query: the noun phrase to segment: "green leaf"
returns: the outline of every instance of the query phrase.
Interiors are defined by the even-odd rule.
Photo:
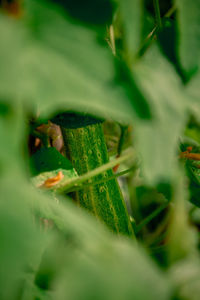
[[[0,298],[3,300],[15,299],[20,294],[20,290],[23,285],[23,279],[26,273],[35,268],[37,269],[43,248],[46,243],[47,239],[39,229],[33,221],[33,217],[31,214],[30,207],[27,201],[27,196],[31,199],[31,193],[27,194],[27,190],[25,187],[24,181],[20,179],[19,173],[12,172],[8,177],[8,174],[1,178],[0,185],[1,196],[0,209],[0,238],[1,242],[0,253],[0,262],[1,266],[0,273],[0,287],[1,285]]]
[[[186,87],[187,96],[188,102],[188,108],[189,112],[193,114],[196,118],[199,123],[200,119],[200,101],[199,103],[200,95],[200,88],[199,90],[200,82],[200,71],[196,74],[195,74]]]
[[[23,141],[25,129],[24,128],[23,115],[22,108],[20,102],[16,100],[13,104],[7,101],[0,101],[0,138],[1,142],[0,153],[0,176],[5,173],[9,172],[11,168],[21,168],[22,164],[23,164],[21,152],[20,143]]]
[[[151,107],[153,116],[152,121],[138,121],[136,128],[135,126],[137,144],[142,160],[143,172],[146,179],[150,184],[154,184],[162,180],[167,180],[172,179],[174,171],[177,165],[176,150],[179,136],[182,132],[186,122],[185,118],[186,104],[184,92],[184,87],[181,82],[175,71],[168,61],[164,58],[156,47],[151,47],[142,60],[133,66],[133,74],[137,83]]]
[[[5,16],[0,13],[0,34],[3,38],[2,43],[0,49],[0,66],[1,64],[0,73],[0,99],[3,101],[10,101],[10,99],[19,100],[19,80],[23,80],[24,73],[19,76],[19,72],[21,68],[19,55],[22,50],[22,45],[24,44],[23,35],[24,31],[22,27],[14,20]]]
[[[37,107],[40,114],[46,117],[60,110],[71,110],[94,113],[92,114],[106,117],[111,116],[117,119],[130,120],[135,113],[134,106],[123,88],[115,84],[115,68],[113,63],[111,51],[108,50],[106,45],[103,46],[104,41],[99,42],[97,33],[92,29],[81,26],[71,21],[64,12],[57,6],[45,1],[34,1],[30,0],[25,2],[25,11],[24,16],[21,21],[12,21],[4,16],[0,15],[0,32],[2,39],[2,45],[0,55],[0,62],[1,66],[0,77],[0,97],[15,99],[19,98],[29,103],[31,107],[36,108]]]
[[[2,178],[0,185],[2,200],[0,204],[0,237],[2,245],[0,251],[1,268],[0,275],[0,285],[4,287],[0,293],[2,300],[16,299],[20,293],[21,299],[32,299],[37,296],[43,299],[66,299],[69,295],[69,299],[93,299],[94,293],[101,299],[120,299],[124,298],[145,299],[151,299],[160,298],[168,300],[171,288],[168,281],[143,250],[134,243],[125,239],[116,238],[98,221],[64,198],[59,197],[59,203],[47,195],[31,186],[18,170],[13,166]],[[46,233],[36,225],[43,220],[53,224],[53,230],[49,229]],[[156,281],[155,289],[150,288]],[[149,287],[148,289],[144,289],[144,284]]]
[[[187,258],[197,254],[197,248],[196,248],[198,241],[198,236],[196,231],[189,223],[187,207],[186,205],[188,196],[187,191],[185,187],[186,185],[184,181],[185,179],[180,172],[177,172],[176,177],[174,180],[173,185],[174,192],[173,197],[173,206],[171,209],[171,218],[168,231],[167,243],[168,249],[168,255],[169,263],[173,263],[179,260],[187,259]]]
[[[155,274],[153,265],[143,257],[144,253],[141,249],[132,247],[133,245],[127,241],[117,241],[112,245],[116,248],[108,248],[105,244],[105,248],[99,249],[97,256],[88,256],[81,253],[71,254],[70,260],[67,261],[61,277],[58,277],[56,284],[57,291],[56,298],[62,300],[66,299],[81,300],[87,299],[92,300],[92,299],[105,300],[114,299],[118,300],[122,299],[149,300],[157,298],[164,299],[170,299],[170,289],[166,286],[167,281],[164,280],[160,272],[156,273]]]
[[[181,62],[186,72],[191,72],[195,70],[199,66],[200,60],[200,55],[199,57],[200,49],[200,29],[199,25],[200,13],[200,1],[198,0],[193,1],[181,0],[176,0],[175,3],[177,7],[177,18],[178,22],[179,38],[178,49]]]
[[[37,175],[40,173],[56,170],[60,168],[62,169],[71,171],[75,173],[75,172],[71,163],[67,158],[60,154],[60,153],[57,149],[53,147],[48,147],[50,148],[43,148],[41,149],[31,156],[30,160],[31,170],[33,174],[33,175]]]
[[[195,256],[179,262],[172,266],[169,271],[169,276],[170,274],[171,279],[174,283],[176,290],[176,296],[179,300],[180,299],[199,300],[200,290],[200,271],[199,273],[200,265],[200,261],[198,256]]]
[[[34,210],[38,212],[39,216],[53,220],[57,228],[63,233],[68,242],[64,248],[61,241],[59,249],[57,246],[58,242],[50,247],[47,252],[47,256],[45,256],[38,274],[38,279],[47,278],[48,274],[51,276],[55,290],[54,299],[108,299],[134,299],[138,300],[143,299],[155,299],[155,297],[162,299],[169,299],[171,289],[170,284],[167,279],[148,257],[142,248],[140,248],[133,242],[121,238],[117,238],[109,232],[91,216],[87,215],[85,211],[78,209],[70,202],[59,201],[59,205],[45,196],[41,202],[35,197],[33,204]],[[145,290],[144,285],[147,287]]]
[[[141,43],[142,28],[142,24],[143,18],[142,20],[143,12],[143,2],[140,0],[116,0],[119,4],[120,13],[121,15],[125,31],[125,38],[127,46],[127,50],[129,54],[132,58],[138,53]]]

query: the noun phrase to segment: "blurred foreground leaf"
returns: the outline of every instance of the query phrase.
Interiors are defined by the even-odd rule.
[[[18,295],[24,299],[32,299],[40,295],[41,299],[95,299],[133,299],[153,299],[157,297],[163,299],[169,299],[171,288],[167,279],[148,257],[146,253],[133,242],[126,239],[117,238],[109,232],[91,216],[70,202],[63,203],[64,199],[60,198],[60,204],[42,193],[34,189],[18,176],[18,180],[12,181],[12,189],[7,178],[1,181],[0,188],[4,195],[1,205],[1,226],[0,233],[2,246],[0,252],[1,264],[0,285],[4,287],[1,291],[1,300],[17,299]],[[36,223],[40,220],[53,224],[53,229],[44,230],[40,231]],[[35,212],[35,223],[29,212]],[[149,288],[144,290],[144,285]]]
[[[47,116],[61,110],[71,110],[87,112],[102,116],[111,116],[116,119],[131,120],[135,112],[134,106],[123,88],[117,85],[115,81],[115,68],[113,63],[111,51],[109,51],[103,41],[99,42],[97,33],[92,29],[77,24],[68,17],[61,8],[47,1],[37,1],[27,0],[25,3],[25,10],[24,15],[21,21],[12,20],[2,15],[0,17],[0,34],[2,38],[2,42],[0,52],[0,62],[1,66],[0,75],[1,80],[0,85],[0,97],[15,99],[18,98],[30,103],[31,107],[38,108],[41,115]]]
[[[196,248],[198,240],[197,241],[198,235],[194,228],[189,224],[189,220],[187,212],[187,201],[186,203],[187,196],[187,192],[185,188],[185,183],[182,175],[177,173],[177,177],[174,181],[174,189],[173,202],[174,206],[171,209],[171,219],[169,227],[168,238],[167,237],[168,247],[168,258],[170,264],[180,260],[187,259],[192,256],[197,255],[197,248]]]
[[[0,239],[1,243],[0,252],[0,262],[1,266],[0,273],[0,284],[1,288],[0,293],[0,298],[3,300],[17,299],[17,297],[20,297],[23,289],[23,282],[24,278],[28,273],[32,273],[39,263],[41,254],[47,238],[38,229],[33,222],[33,217],[31,214],[30,207],[27,201],[27,196],[31,197],[31,194],[28,195],[21,184],[22,181],[16,179],[16,176],[10,176],[0,180],[0,186],[1,195],[0,210]]]
[[[185,300],[185,299],[192,300],[197,300],[199,299],[200,291],[200,279],[199,281],[200,275],[199,271],[200,267],[200,260],[198,256],[194,257],[181,261],[172,266],[172,267],[169,271],[169,273],[175,285],[176,291],[176,296],[178,299]]]
[[[148,258],[142,249],[139,248],[134,242],[121,238],[117,238],[109,233],[106,229],[91,216],[87,216],[85,212],[75,206],[70,202],[57,204],[57,203],[46,198],[41,201],[34,201],[35,210],[43,217],[53,221],[56,227],[63,233],[67,240],[66,247],[56,247],[50,248],[47,252],[49,253],[42,264],[38,276],[45,279],[46,274],[58,273],[58,277],[52,275],[52,284],[55,289],[55,297],[59,299],[125,299],[155,299],[155,297],[165,299],[169,299],[171,289],[168,281]],[[57,264],[52,259],[56,257]],[[150,287],[144,290],[144,285]],[[59,263],[59,256],[63,259]],[[154,284],[154,289],[151,288]]]
[[[151,107],[152,108],[153,120],[140,122],[139,121],[135,129],[136,133],[136,137],[138,144],[138,148],[141,154],[144,174],[148,183],[153,184],[159,181],[172,179],[174,171],[177,165],[176,152],[179,135],[182,133],[186,120],[185,116],[186,106],[185,96],[183,92],[184,88],[173,68],[165,58],[161,54],[158,48],[152,46],[140,62],[133,66],[133,72],[136,79]]]
[[[200,96],[200,88],[199,90],[200,82],[200,71],[196,74],[195,74],[186,87],[186,91],[188,95],[187,102],[188,100],[188,108],[189,112],[193,114],[199,123],[200,121],[200,100],[199,102]]]
[[[125,40],[127,45],[126,49],[131,58],[135,58],[134,57],[137,53],[139,49],[141,41],[142,27],[143,2],[139,0],[131,1],[133,0],[117,0],[118,4],[119,2],[119,7],[121,16],[125,30]]]
[[[192,72],[196,70],[200,63],[200,55],[199,57],[200,49],[200,29],[199,25],[200,13],[200,1],[198,0],[189,1],[185,0],[176,0],[175,3],[177,7],[177,16],[178,24],[179,38],[178,49],[181,62],[186,72]]]

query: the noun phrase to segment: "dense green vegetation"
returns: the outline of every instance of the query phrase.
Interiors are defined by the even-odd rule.
[[[67,300],[95,299],[178,300],[199,300],[200,293],[200,143],[200,1],[173,0],[86,0],[0,0],[0,7],[0,254],[0,300]]]

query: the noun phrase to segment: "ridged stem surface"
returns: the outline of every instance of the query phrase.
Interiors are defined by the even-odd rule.
[[[124,201],[117,181],[115,178],[108,181],[103,182],[99,184],[95,184],[95,182],[113,176],[113,172],[111,169],[91,179],[87,183],[93,183],[91,186],[84,190],[74,192],[74,197],[78,204],[86,208],[94,214],[98,218],[104,222],[113,232],[129,235],[133,235],[133,231]],[[101,122],[97,123],[81,127],[82,128],[71,128],[61,127],[63,135],[64,143],[66,152],[66,156],[70,159],[74,167],[80,176],[108,162],[109,160]]]

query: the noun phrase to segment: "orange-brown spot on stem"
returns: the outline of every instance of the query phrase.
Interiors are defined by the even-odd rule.
[[[45,181],[42,186],[47,187],[45,188],[49,188],[57,184],[64,176],[62,172],[63,171],[59,171],[57,175],[55,177],[49,178],[46,180]]]
[[[119,168],[119,164],[117,165],[114,167],[113,166],[113,171],[116,172],[117,172],[118,168]]]

